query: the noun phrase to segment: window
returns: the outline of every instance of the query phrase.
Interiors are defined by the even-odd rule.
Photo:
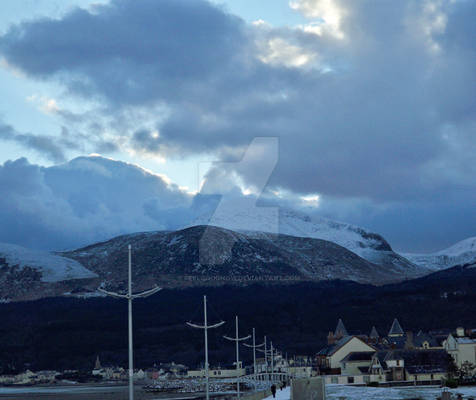
[[[353,376],[349,376],[348,378],[347,376],[347,383],[352,384],[350,383],[354,383],[354,378]]]
[[[370,376],[366,375],[364,375],[363,380],[364,378],[364,383],[369,383],[370,381]]]
[[[396,360],[396,365],[399,366],[400,366],[400,360]]]
[[[333,384],[337,384],[338,382],[338,378],[334,376],[332,377],[331,378],[331,383]]]

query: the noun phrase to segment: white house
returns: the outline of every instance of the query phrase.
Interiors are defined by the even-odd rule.
[[[332,369],[340,369],[342,360],[351,353],[356,352],[375,352],[376,348],[364,342],[363,340],[356,336],[346,336],[337,341],[336,343],[323,349],[317,354],[320,368],[323,369],[327,368]]]
[[[443,342],[444,349],[452,356],[454,360],[456,365],[460,368],[464,363],[470,363],[476,365],[476,340],[469,338],[464,335],[464,328],[458,328],[455,337],[453,334],[449,334],[447,339]]]

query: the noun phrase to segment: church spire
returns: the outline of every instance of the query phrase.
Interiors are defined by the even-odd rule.
[[[393,322],[390,330],[388,334],[389,337],[396,336],[403,336],[404,334],[404,332],[397,318],[395,318]]]
[[[342,320],[343,319],[339,319],[338,322],[337,326],[335,330],[334,336],[339,337],[343,337],[348,336],[348,333],[346,329]]]
[[[97,370],[101,369],[101,364],[99,358],[99,356],[97,356],[95,363],[95,368],[93,369]]]
[[[379,335],[375,327],[376,326],[373,326],[370,334],[370,338],[373,339],[378,339],[379,337]]]

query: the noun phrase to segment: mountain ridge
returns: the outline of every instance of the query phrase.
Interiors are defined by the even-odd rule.
[[[215,209],[204,213],[186,226],[207,225],[218,226],[228,229],[246,232],[250,234],[254,232],[267,232],[283,234],[299,237],[306,237],[331,241],[351,251],[369,262],[395,270],[416,272],[420,268],[401,255],[394,252],[388,242],[380,235],[351,224],[333,221],[322,217],[310,216],[302,212],[284,208],[266,207],[256,207],[253,199],[225,200]]]
[[[218,227],[200,225],[176,231],[160,231],[125,235],[71,252],[61,253],[67,257],[71,257],[103,277],[110,268],[108,262],[116,261],[124,275],[125,269],[127,244],[131,244],[137,265],[152,265],[156,269],[153,274],[157,278],[168,275],[203,277],[205,283],[208,276],[225,277],[236,277],[248,275],[267,276],[297,276],[303,280],[317,280],[341,278],[362,282],[377,283],[398,280],[397,276],[393,271],[388,273],[382,268],[370,263],[337,244],[319,239],[296,237],[281,234],[263,233],[251,235]],[[151,270],[141,269],[135,279],[143,279],[151,274]]]
[[[45,290],[46,282],[42,282],[41,268],[32,269],[33,276],[18,277],[16,286],[33,287],[29,293],[21,292],[21,297],[4,285],[2,294],[4,298],[13,300],[39,298],[46,295],[91,296],[99,295],[96,290],[98,286],[120,291],[127,287],[127,249],[130,244],[133,249],[133,274],[134,290],[142,290],[158,285],[165,287],[214,286],[227,284],[244,285],[257,281],[293,283],[303,281],[316,281],[340,279],[375,285],[400,281],[425,275],[429,271],[421,267],[404,270],[399,266],[394,268],[373,264],[338,244],[320,239],[262,232],[245,233],[207,225],[201,225],[173,231],[142,232],[118,236],[107,241],[92,244],[76,250],[56,253],[50,257],[79,266],[90,275],[73,277],[73,279],[57,280]]]
[[[416,265],[421,265],[436,271],[459,265],[468,264],[476,262],[476,237],[470,237],[454,244],[447,248],[433,253],[425,254],[403,253],[401,254]]]

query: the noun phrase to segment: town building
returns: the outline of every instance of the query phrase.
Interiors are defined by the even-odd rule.
[[[239,376],[243,376],[246,375],[246,370],[243,366],[240,360],[237,370],[236,365],[228,368],[227,367],[223,368],[219,367],[209,369],[209,376],[215,378],[231,378]],[[204,368],[196,370],[191,370],[187,371],[187,377],[191,378],[206,377],[206,372]]]
[[[476,339],[473,339],[465,335],[465,330],[462,328],[457,328],[456,333],[454,334],[449,334],[447,338],[443,344],[444,348],[453,358],[457,367],[461,368],[465,363],[470,364],[476,366]]]
[[[356,336],[345,336],[338,340],[335,344],[328,346],[320,351],[317,355],[318,359],[318,364],[321,371],[325,370],[334,371],[341,368],[341,361],[348,355],[353,352],[375,352],[377,349],[360,338]]]
[[[406,383],[418,385],[427,384],[436,384],[447,378],[449,365],[448,353],[452,354],[454,359],[459,361],[459,366],[465,362],[476,364],[476,340],[464,335],[464,328],[457,329],[456,334],[449,334],[445,340],[443,331],[437,331],[425,333],[421,331],[415,335],[411,332],[405,332],[396,317],[392,323],[387,335],[382,337],[374,326],[370,331],[370,335],[350,335],[344,325],[343,321],[339,319],[336,330],[327,336],[329,345],[318,352],[317,357],[319,374],[324,375],[327,384],[337,384],[363,385],[375,382],[386,385]]]

